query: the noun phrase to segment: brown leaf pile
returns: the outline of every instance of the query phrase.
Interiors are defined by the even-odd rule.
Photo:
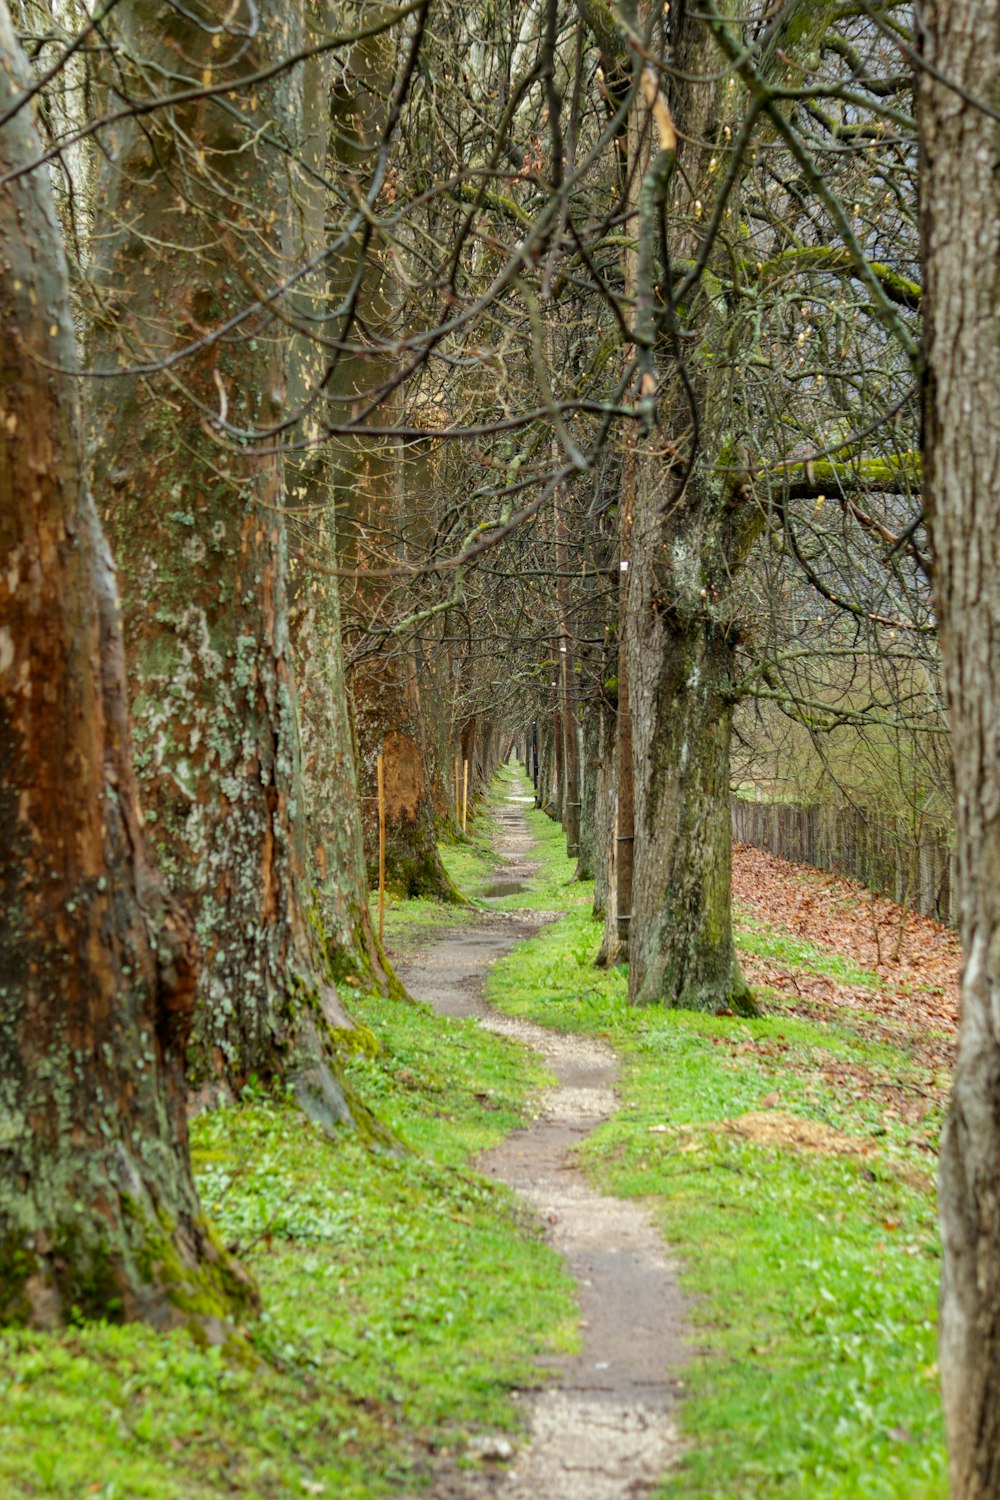
[[[763,1111],[754,1111],[720,1122],[718,1128],[729,1134],[739,1136],[758,1145],[805,1152],[845,1155],[871,1155],[876,1151],[875,1143],[870,1139],[845,1135],[823,1122],[804,1118],[776,1108]]]
[[[772,959],[741,955],[748,981],[779,991],[793,1009],[814,1019],[845,1019],[861,1033],[905,1044],[919,1054],[928,1068],[950,1072],[959,1012],[960,946],[956,932],[929,918],[904,911],[895,903],[871,892],[859,882],[792,863],[747,845],[733,846],[733,890],[735,911],[840,955],[878,976],[879,986],[845,983]]]

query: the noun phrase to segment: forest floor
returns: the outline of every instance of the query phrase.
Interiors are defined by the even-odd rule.
[[[522,775],[507,769],[466,837],[442,850],[469,907],[391,903],[386,937],[412,989],[441,1008],[363,993],[349,975],[340,988],[359,1024],[346,1072],[400,1144],[375,1153],[348,1130],[328,1140],[286,1098],[253,1084],[240,1103],[192,1121],[193,1154],[202,1202],[258,1280],[265,1311],[234,1351],[202,1347],[187,1334],[86,1323],[55,1334],[0,1331],[0,1494],[13,1500],[218,1500],[325,1496],[342,1500],[506,1500],[648,1494],[669,1500],[944,1500],[947,1479],[934,1347],[939,1248],[934,1199],[936,1149],[954,1042],[958,950],[954,935],[841,880],[737,848],[734,881],[737,946],[765,1013],[757,1020],[628,1008],[624,971],[593,968],[601,930],[591,917],[592,887],[573,881],[561,830],[533,808]],[[593,1473],[595,1431],[607,1482]]]

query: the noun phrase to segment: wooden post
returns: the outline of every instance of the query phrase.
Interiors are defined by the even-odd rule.
[[[379,893],[378,934],[380,945],[383,941],[384,931],[385,885],[385,810],[383,757],[380,753],[377,758],[378,823],[379,839]]]
[[[455,805],[455,813],[456,825],[461,825],[462,821],[461,817],[460,794],[460,770],[461,758],[456,755],[454,765]]]
[[[466,831],[467,821],[468,786],[469,764],[468,760],[464,760],[464,766],[462,808],[461,824],[463,833]]]

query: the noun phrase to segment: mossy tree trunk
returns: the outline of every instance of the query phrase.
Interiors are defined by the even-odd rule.
[[[294,157],[302,142],[302,70],[288,69],[261,83],[239,82],[303,46],[302,7],[273,0],[234,14],[220,32],[208,10],[163,11],[151,0],[129,0],[115,10],[118,45],[113,83],[144,97],[151,66],[173,79],[182,58],[193,85],[218,76],[233,85],[224,99],[200,99],[115,125],[105,138],[97,195],[90,358],[99,368],[157,367],[93,384],[94,483],[120,556],[139,781],[155,847],[173,888],[191,899],[204,956],[190,1056],[193,1077],[236,1092],[251,1074],[293,1076],[307,1105],[325,1120],[349,1116],[328,1044],[330,1028],[346,1023],[311,931],[304,790],[289,620],[285,466],[278,441],[265,432],[285,415],[292,332],[266,305],[247,315],[258,291],[268,295],[296,268],[301,241],[293,227]],[[275,306],[286,312],[295,303],[279,295]]]
[[[712,363],[709,359],[693,364],[687,390],[673,379],[646,409],[650,430],[627,455],[623,477],[621,637],[618,692],[618,925],[629,968],[629,1000],[714,1010],[747,1009],[753,1005],[736,960],[730,916],[729,742],[733,705],[732,581],[756,532],[756,513],[712,487],[710,458],[694,458],[689,443],[670,439],[691,429],[690,399],[697,403],[701,454],[714,453],[721,439]],[[654,119],[650,100],[637,101],[630,137],[639,238],[629,273],[635,289],[635,335],[643,388],[652,394],[658,386],[657,364],[671,361],[669,343],[655,317],[661,215],[668,190],[680,223],[696,224],[695,197],[710,197],[710,156],[722,130],[726,93],[715,43],[703,19],[681,6],[666,19],[666,42],[679,62],[669,106],[680,140]],[[697,245],[694,227],[672,247],[675,254],[692,255]],[[711,343],[711,329],[701,326],[699,336]]]
[[[574,859],[579,857],[581,801],[580,729],[578,717],[578,678],[575,639],[571,624],[566,508],[569,496],[558,491],[554,497],[552,522],[556,573],[556,592],[560,631],[557,646],[557,700],[559,705],[562,772],[561,814],[567,842],[567,857]]]
[[[733,704],[733,646],[728,629],[730,550],[722,533],[726,505],[713,496],[699,473],[688,473],[689,450],[668,440],[691,424],[686,392],[672,380],[660,400],[646,409],[650,432],[633,440],[624,464],[618,706],[618,924],[629,971],[629,1000],[711,1010],[729,1009],[749,1003],[733,945],[730,910],[729,743]],[[639,238],[628,269],[635,296],[635,332],[646,388],[657,389],[656,362],[670,359],[665,337],[654,335],[660,215],[669,189],[681,223],[694,221],[693,200],[709,178],[708,160],[720,129],[725,92],[714,42],[705,23],[682,6],[664,22],[684,75],[672,80],[671,112],[683,142],[679,171],[675,159],[679,144],[656,127],[649,99],[637,101],[629,134]],[[710,365],[696,365],[691,376],[704,448],[711,453],[717,412]],[[694,252],[694,230],[681,252]]]
[[[544,712],[538,722],[539,776],[536,792],[536,802],[538,807],[550,816],[554,816],[558,792],[556,780],[555,739],[553,725],[553,716],[551,712]]]
[[[593,791],[593,868],[594,890],[593,913],[596,918],[602,918],[606,911],[611,870],[611,844],[614,832],[615,787],[614,772],[615,711],[602,685],[600,698],[591,711],[591,718],[594,725]]]
[[[301,707],[302,765],[308,824],[308,853],[312,895],[319,920],[318,937],[324,944],[332,974],[386,987],[393,984],[393,975],[373,929],[369,905],[369,878],[366,866],[340,629],[339,591],[335,575],[317,582],[305,569],[292,594],[291,631]],[[310,555],[327,552],[333,575],[337,557],[332,504],[311,526]]]
[[[290,635],[300,711],[303,784],[307,825],[307,858],[316,940],[322,943],[327,966],[334,975],[385,988],[396,982],[373,929],[343,651],[334,474],[315,411],[315,394],[327,370],[328,350],[304,333],[293,341],[289,369],[290,408],[309,412],[301,434],[310,442],[302,458],[288,458],[286,488],[291,498],[289,528],[292,556],[290,586]],[[302,172],[296,186],[297,211],[292,220],[298,261],[317,264],[314,272],[298,284],[293,304],[304,329],[320,327],[327,309],[328,269],[320,258],[327,232],[330,107],[336,70],[334,53],[321,52],[303,63]],[[309,40],[315,45],[336,28],[337,9],[325,2],[308,8]]]
[[[606,808],[609,821],[603,932],[598,962],[603,966],[627,960],[633,895],[634,835],[633,733],[629,689],[629,662],[626,648],[625,622],[628,617],[633,514],[635,505],[635,446],[630,443],[623,466],[619,532],[620,557],[617,608],[617,655],[613,685],[613,715],[609,727],[611,737],[607,747],[610,797]]]
[[[961,934],[964,957],[958,1059],[941,1149],[940,1195],[943,1253],[940,1329],[940,1359],[953,1500],[996,1500],[1000,1495],[1000,757],[997,752],[1000,691],[1000,343],[1000,154],[997,123],[973,101],[998,102],[996,59],[1000,33],[998,0],[933,0],[923,8],[925,55],[934,72],[919,72],[919,114],[924,152],[922,217],[925,255],[925,491],[934,544],[936,597],[953,739]]]
[[[687,551],[697,533],[693,516],[679,517],[672,548],[658,526],[655,539],[635,534],[627,639],[631,662],[630,687],[634,741],[644,752],[634,757],[636,865],[628,943],[630,1000],[714,1011],[751,1009],[752,1003],[737,961],[731,929],[731,841],[729,799],[729,748],[733,708],[734,643],[726,624],[703,604],[700,584],[690,585]],[[705,576],[698,565],[694,578]]]
[[[190,1171],[185,1124],[183,1058],[194,998],[198,951],[189,922],[168,896],[150,862],[132,768],[123,652],[114,570],[87,485],[67,273],[46,167],[0,188],[0,558],[0,1234],[0,1324],[26,1321],[50,1327],[82,1314],[117,1320],[141,1318],[162,1327],[196,1320],[208,1328],[255,1302],[251,1285],[214,1239],[199,1206]],[[0,0],[0,113],[22,94],[32,81],[5,4]],[[0,127],[0,173],[26,167],[42,153],[28,107]]]
[[[386,841],[386,886],[407,897],[426,896],[450,902],[461,899],[440,862],[434,817],[434,797],[424,749],[424,728],[414,661],[400,663],[373,663],[351,677],[360,757],[360,781],[366,814],[366,850],[373,879],[377,870],[377,791],[377,755],[383,756]]]
[[[629,665],[625,640],[625,622],[628,612],[633,519],[636,500],[636,440],[631,428],[624,436],[619,485],[618,524],[618,579],[613,686],[609,685],[614,703],[613,740],[608,749],[613,796],[608,805],[609,826],[606,871],[607,888],[601,910],[604,918],[602,940],[597,962],[602,966],[623,962],[628,956],[628,935],[631,918],[634,860],[633,743],[629,688]],[[620,187],[634,216],[638,214],[642,184],[649,158],[648,123],[635,100],[630,110],[619,152]],[[634,303],[638,268],[634,240],[621,250],[621,267],[626,296]],[[635,61],[625,44],[614,61],[607,60],[607,70],[623,80],[632,72]]]
[[[378,757],[382,756],[385,823],[385,871],[387,887],[407,897],[425,896],[446,901],[461,900],[443,867],[437,845],[437,779],[433,723],[423,704],[425,691],[416,644],[404,634],[384,637],[379,647],[366,654],[363,643],[349,671],[366,862],[372,884],[378,877]],[[366,536],[379,537],[376,568],[386,555],[381,538],[398,536],[405,525],[401,456],[360,437],[350,447],[343,443],[337,451],[337,489],[352,526],[351,554],[357,569],[349,597],[351,628],[347,643],[349,658],[360,642],[371,645],[370,624],[378,621],[387,604],[385,580],[365,578]],[[341,360],[340,380],[345,377],[348,360]],[[368,369],[353,378],[371,380]]]
[[[421,627],[422,639],[415,642],[421,710],[424,721],[425,764],[433,798],[435,826],[439,829],[456,826],[454,766],[459,751],[456,733],[457,712],[461,685],[461,664],[454,658],[453,647],[445,639],[449,630],[449,616],[444,614]],[[425,475],[417,482],[431,494],[439,482],[431,463],[426,464]],[[428,508],[428,523],[433,519],[433,508]]]
[[[631,1000],[721,1010],[750,1008],[752,1000],[740,974],[731,935],[728,766],[739,575],[764,520],[754,495],[714,472],[731,446],[728,375],[718,354],[730,311],[701,285],[681,307],[664,305],[663,286],[681,264],[696,264],[718,185],[715,171],[739,127],[733,85],[746,35],[752,8],[740,4],[722,20],[681,2],[663,13],[654,42],[672,62],[658,79],[646,73],[630,119],[627,147],[638,243],[626,260],[626,286],[634,291],[635,377],[643,422],[636,435],[634,488],[627,452],[622,485],[622,566],[629,569],[618,622],[624,648],[618,680],[618,922],[627,943]],[[765,52],[752,63],[758,81],[783,77],[787,46],[807,53],[832,20],[832,6],[790,0],[774,14]],[[726,190],[729,212],[739,219],[739,174],[755,157],[746,149]],[[629,771],[634,805],[634,858],[629,891]],[[715,257],[725,260],[725,230],[707,253],[708,277]],[[618,60],[630,66],[640,63],[623,36]],[[662,264],[663,242],[668,242],[672,266]],[[613,957],[606,923],[605,958]]]
[[[550,683],[552,688],[550,716],[551,762],[552,767],[548,801],[545,809],[555,821],[565,825],[566,790],[565,729],[561,689],[562,675],[558,639],[553,639],[552,646]]]

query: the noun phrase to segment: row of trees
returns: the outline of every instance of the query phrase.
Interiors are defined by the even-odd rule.
[[[246,0],[221,17],[209,6],[115,0],[94,12],[26,0],[0,12],[0,161],[4,578],[0,582],[4,839],[3,1292],[8,1316],[57,1321],[72,1306],[169,1320],[238,1311],[253,1294],[200,1215],[185,1158],[184,1087],[236,1093],[252,1074],[284,1081],[324,1123],[365,1115],[338,1077],[339,977],[394,984],[367,917],[378,756],[385,771],[389,883],[452,900],[435,835],[453,814],[456,758],[480,788],[515,733],[538,759],[540,800],[559,816],[605,919],[602,960],[628,959],[632,1001],[749,1011],[729,917],[730,739],[737,704],[762,703],[814,736],[876,720],[885,736],[939,736],[941,697],[921,496],[933,495],[949,691],[980,747],[956,740],[963,873],[970,893],[983,887],[990,818],[988,643],[970,663],[990,557],[967,501],[972,482],[983,510],[997,471],[987,390],[997,346],[986,271],[996,244],[995,116],[977,69],[997,39],[995,7],[925,9],[919,51],[906,4],[621,5],[511,0],[488,10],[417,0],[393,10]],[[989,991],[993,915],[970,894],[964,919],[972,989],[946,1164],[945,1380],[961,1495],[1000,1493],[988,1463],[995,1319],[995,1144],[985,1125],[997,1092]],[[914,77],[928,166],[922,288]],[[954,229],[973,211],[959,183],[972,155],[977,218],[956,271]],[[963,793],[963,763],[982,783]]]

